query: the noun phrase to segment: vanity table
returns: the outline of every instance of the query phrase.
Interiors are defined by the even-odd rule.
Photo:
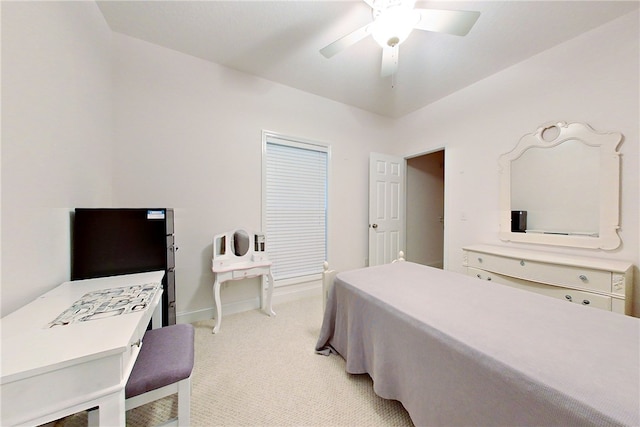
[[[273,278],[271,272],[272,263],[268,260],[265,249],[266,241],[264,233],[254,233],[243,230],[237,230],[220,234],[214,236],[212,266],[212,271],[215,277],[213,287],[214,298],[216,306],[216,319],[213,333],[217,333],[220,329],[222,313],[221,308],[220,289],[222,284],[226,282],[257,277],[261,277],[261,309],[270,316],[275,316],[272,306]]]
[[[463,248],[463,264],[466,268],[467,275],[483,280],[495,282],[561,299],[569,302],[602,309],[622,314],[632,315],[632,302],[633,264],[625,261],[566,255],[537,251],[487,245],[471,245]]]
[[[163,271],[158,271],[65,282],[27,305],[0,319],[2,351],[1,357],[2,369],[0,388],[2,411],[0,422],[2,426],[43,424],[92,407],[99,407],[99,424],[105,426],[125,426],[125,386],[141,347],[142,339],[152,315],[158,314],[162,291]]]

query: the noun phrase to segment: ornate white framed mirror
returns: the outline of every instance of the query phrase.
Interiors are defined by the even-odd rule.
[[[620,159],[617,148],[622,140],[622,134],[615,132],[599,133],[586,124],[558,122],[541,126],[533,133],[524,135],[513,150],[500,156],[500,239],[507,241],[611,250],[617,248],[622,243],[618,233],[619,223]]]

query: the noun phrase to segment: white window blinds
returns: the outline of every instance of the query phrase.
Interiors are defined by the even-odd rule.
[[[326,256],[328,147],[292,139],[264,132],[263,136],[264,146],[264,176],[263,215],[264,229],[267,239],[267,252],[272,263],[272,273],[275,280],[289,279],[321,273]]]

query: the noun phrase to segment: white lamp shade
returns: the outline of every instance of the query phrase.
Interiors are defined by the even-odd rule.
[[[382,47],[394,46],[402,43],[409,35],[420,19],[420,14],[416,10],[399,5],[384,10],[375,20],[373,24],[372,36],[377,43]]]

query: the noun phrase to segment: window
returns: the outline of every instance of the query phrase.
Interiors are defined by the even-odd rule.
[[[268,257],[273,262],[272,271],[275,280],[297,279],[322,273],[323,263],[327,257],[327,210],[328,164],[330,149],[327,145],[311,142],[263,131],[263,230],[266,235]]]

